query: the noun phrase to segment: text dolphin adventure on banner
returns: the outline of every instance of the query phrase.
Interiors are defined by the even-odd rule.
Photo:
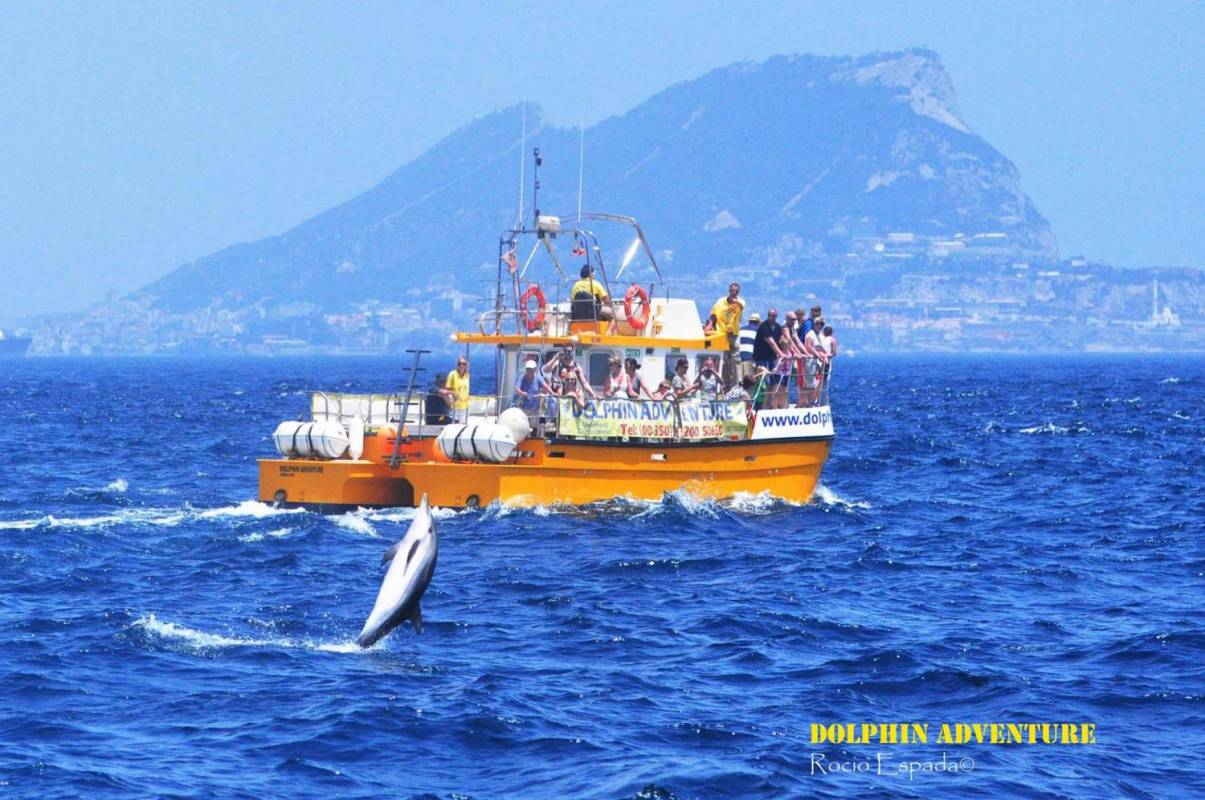
[[[675,403],[671,401],[638,402],[623,400],[599,400],[579,410],[572,399],[562,398],[559,402],[558,432],[562,435],[586,438],[633,437],[663,439],[701,439],[743,437],[748,429],[747,404],[743,401],[695,401]]]

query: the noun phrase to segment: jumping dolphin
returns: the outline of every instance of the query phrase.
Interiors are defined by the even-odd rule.
[[[381,564],[392,562],[384,578],[373,608],[356,642],[362,648],[370,647],[407,619],[411,620],[417,633],[422,631],[422,619],[420,601],[429,584],[434,573],[438,551],[438,538],[425,493],[415,516],[402,540],[390,547],[382,557]]]

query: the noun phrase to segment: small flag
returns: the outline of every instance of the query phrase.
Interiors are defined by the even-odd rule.
[[[503,256],[503,259],[507,265],[509,273],[513,275],[517,272],[517,259],[515,250],[513,248]]]

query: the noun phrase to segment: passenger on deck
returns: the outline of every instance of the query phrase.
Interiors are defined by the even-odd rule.
[[[758,329],[761,323],[761,316],[755,311],[750,316],[747,323],[741,328],[739,338],[740,364],[740,376],[744,377],[753,373],[755,369],[754,352]]]
[[[745,375],[738,384],[727,391],[723,398],[728,401],[742,401],[749,402],[752,398],[752,393],[756,382],[752,375]]]
[[[787,376],[785,384],[785,390],[789,401],[790,388],[793,376],[802,392],[803,380],[803,346],[800,329],[800,325],[803,319],[802,313],[798,311],[787,311],[784,332],[789,333],[790,349],[786,353],[791,359],[791,371]]]
[[[741,318],[744,308],[744,301],[739,297],[740,283],[732,282],[728,288],[728,294],[713,305],[710,313],[709,322],[717,332],[724,333],[727,338],[727,349],[725,353],[723,367],[723,378],[726,384],[735,384],[738,379],[739,357],[739,337],[741,326]]]
[[[824,327],[824,321],[820,318],[815,318],[813,330],[808,331],[804,339],[805,366],[804,377],[804,385],[800,398],[800,405],[816,405],[819,401],[823,371],[828,359],[827,353],[821,344],[820,335],[817,330],[822,331]]]
[[[802,331],[802,335],[806,335],[806,331],[814,328],[816,321],[822,317],[822,310],[820,305],[816,305],[811,308],[810,315]]]
[[[762,366],[758,366],[751,377],[753,386],[750,390],[750,399],[753,410],[759,410],[766,404],[770,386],[771,374],[769,370]]]
[[[568,369],[578,377],[580,384],[589,384],[580,366],[575,362],[573,345],[564,345],[560,351],[550,357],[541,370],[548,384],[555,389],[559,389],[561,371]]]
[[[833,332],[833,328],[829,325],[825,325],[823,332],[820,338],[823,350],[828,357],[823,372],[823,387],[827,387],[829,378],[832,371],[833,360],[837,354],[837,341]]]
[[[664,400],[674,400],[674,392],[670,380],[662,380],[655,391],[650,394],[650,398],[657,401]]]
[[[560,373],[560,382],[561,386],[559,396],[563,398],[572,398],[578,410],[582,410],[587,406],[586,394],[592,399],[598,399],[591,386],[582,379],[580,371],[576,372],[568,368],[563,368]]]
[[[767,319],[758,328],[753,354],[755,366],[769,371],[773,370],[780,358],[784,355],[779,349],[778,342],[783,330],[777,319],[777,310],[771,307],[767,313]]]
[[[609,296],[604,285],[594,278],[594,268],[587,264],[580,269],[580,279],[573,284],[570,293],[574,313],[572,315],[574,320],[587,319],[596,319],[613,322],[614,315]],[[589,309],[591,313],[587,314],[581,313],[580,309]],[[592,308],[587,303],[594,304]]]
[[[440,372],[436,374],[435,378],[425,397],[424,407],[425,425],[446,425],[452,422],[448,400],[443,393],[446,377],[445,373]]]
[[[672,399],[679,400],[686,398],[697,389],[697,385],[689,381],[686,376],[688,370],[689,364],[686,358],[679,358],[675,365],[675,373],[671,381]]]
[[[628,399],[629,390],[629,376],[623,370],[623,365],[619,357],[611,357],[608,362],[608,372],[603,385],[603,397],[607,399]]]
[[[443,393],[452,405],[452,415],[455,420],[462,423],[466,423],[468,418],[470,391],[470,381],[467,358],[462,356],[458,359],[456,369],[448,374]]]
[[[529,418],[538,418],[542,395],[550,393],[549,387],[537,368],[537,362],[533,359],[528,359],[524,366],[524,372],[516,383],[514,393],[517,400],[515,404],[525,412]]]
[[[714,358],[706,358],[699,373],[691,387],[691,392],[698,391],[700,398],[705,401],[713,401],[718,400],[723,388],[720,378],[716,371],[716,363]]]
[[[628,380],[627,394],[629,399],[636,400],[640,400],[642,395],[653,400],[653,395],[648,389],[638,371],[641,364],[631,357],[625,359],[624,364],[624,370]]]
[[[792,341],[792,334],[788,329],[784,328],[779,340],[779,350],[784,353],[773,371],[769,382],[770,388],[767,407],[777,409],[786,408],[789,395],[790,380],[795,359]]]

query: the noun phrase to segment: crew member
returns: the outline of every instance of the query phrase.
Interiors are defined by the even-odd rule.
[[[588,264],[583,266],[580,271],[580,279],[571,287],[570,298],[575,301],[593,300],[598,319],[613,320],[614,316],[609,296],[604,285],[594,278],[594,268]]]
[[[728,347],[724,357],[723,370],[723,378],[726,385],[735,384],[738,380],[739,350],[739,338],[744,302],[739,296],[740,284],[734,281],[728,288],[728,294],[716,302],[711,309],[711,316],[716,331],[726,334]]]

